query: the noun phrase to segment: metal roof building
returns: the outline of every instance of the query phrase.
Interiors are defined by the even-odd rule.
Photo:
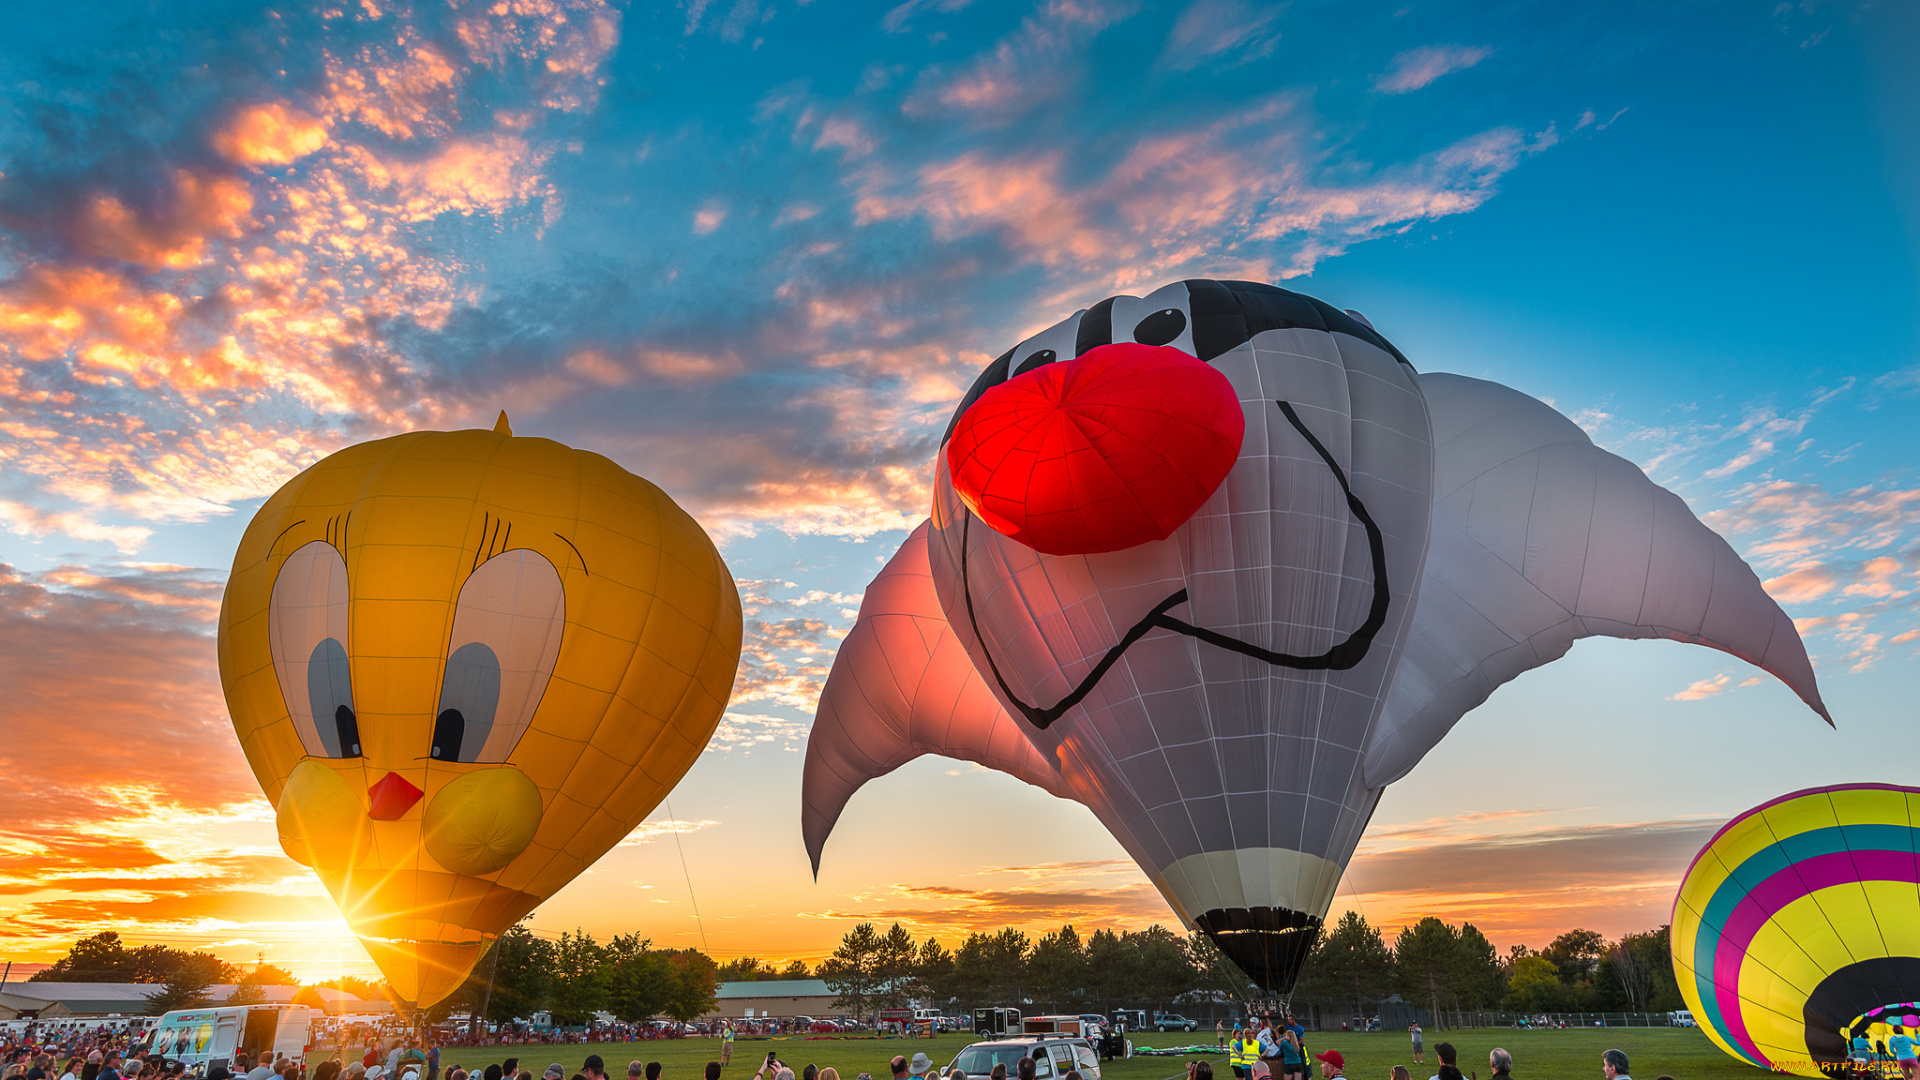
[[[722,1018],[771,1017],[789,1018],[800,1014],[818,1018],[836,1016],[840,1011],[832,1005],[837,995],[820,979],[721,982],[717,987],[715,1008],[702,1016],[703,1021]]]

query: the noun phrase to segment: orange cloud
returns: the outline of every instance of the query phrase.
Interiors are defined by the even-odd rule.
[[[182,169],[173,171],[170,190],[163,193],[156,207],[144,211],[131,206],[116,195],[101,193],[84,202],[72,228],[74,243],[90,253],[151,268],[183,269],[198,266],[207,260],[209,239],[239,237],[249,223],[254,200],[247,184],[238,178]]]
[[[1333,916],[1353,905],[1390,934],[1428,914],[1452,922],[1471,921],[1499,945],[1523,942],[1539,948],[1566,929],[1585,926],[1612,937],[1668,922],[1674,892],[1688,863],[1723,822],[1719,820],[1676,820],[1493,832],[1443,826],[1418,843],[1369,833],[1354,856],[1332,907]]]
[[[154,570],[106,573],[69,567],[31,576],[0,564],[0,682],[8,691],[8,735],[0,744],[0,767],[17,780],[0,809],[0,941],[22,958],[54,959],[79,936],[112,928],[135,940],[212,933],[245,922],[251,936],[275,938],[296,956],[302,941],[351,942],[343,924],[313,877],[282,855],[273,840],[270,810],[258,794],[228,723],[217,677],[211,629],[221,586],[198,571]]]
[[[287,165],[318,150],[327,143],[329,125],[327,121],[277,102],[241,108],[211,139],[212,146],[230,161],[243,165]]]

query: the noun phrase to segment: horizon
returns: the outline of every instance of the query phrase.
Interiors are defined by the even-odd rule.
[[[0,121],[0,674],[9,696],[0,759],[16,783],[0,814],[0,955],[46,963],[94,931],[330,976],[374,971],[316,876],[287,857],[227,715],[213,629],[240,534],[271,492],[329,452],[411,429],[489,428],[504,409],[517,432],[591,450],[660,485],[713,536],[742,593],[747,639],[728,710],[699,760],[641,826],[534,913],[542,933],[641,931],[658,945],[813,963],[861,920],[954,941],[985,928],[1182,926],[1148,878],[1086,808],[966,762],[923,756],[853,797],[814,875],[800,836],[799,772],[819,690],[871,577],[928,512],[934,451],[961,394],[1006,347],[1098,300],[1193,276],[1266,280],[1361,312],[1420,369],[1491,379],[1547,402],[1685,502],[1751,565],[1806,640],[1835,728],[1760,669],[1704,647],[1594,639],[1496,692],[1383,796],[1332,903],[1387,931],[1427,915],[1477,925],[1502,952],[1583,926],[1611,939],[1667,924],[1682,872],[1721,823],[1789,790],[1890,776],[1917,745],[1908,719],[1920,661],[1920,187],[1920,74],[1903,45],[1920,39],[1913,5],[1511,7],[1048,0],[999,7],[956,0],[854,5],[758,0],[637,8],[596,0],[533,0],[512,6],[219,4],[49,7],[24,14],[4,57],[12,108]]]

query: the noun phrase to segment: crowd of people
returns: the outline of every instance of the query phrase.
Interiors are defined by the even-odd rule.
[[[187,1069],[181,1062],[152,1058],[136,1045],[139,1036],[116,1026],[102,1025],[98,1027],[64,1030],[52,1036],[31,1038],[13,1033],[0,1037],[0,1076],[8,1080],[180,1080]]]

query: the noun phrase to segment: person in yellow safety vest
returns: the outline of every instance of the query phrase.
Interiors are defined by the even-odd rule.
[[[1251,1030],[1238,1033],[1230,1045],[1230,1059],[1235,1077],[1245,1080],[1250,1074],[1251,1068],[1258,1057],[1259,1043],[1256,1035]]]

